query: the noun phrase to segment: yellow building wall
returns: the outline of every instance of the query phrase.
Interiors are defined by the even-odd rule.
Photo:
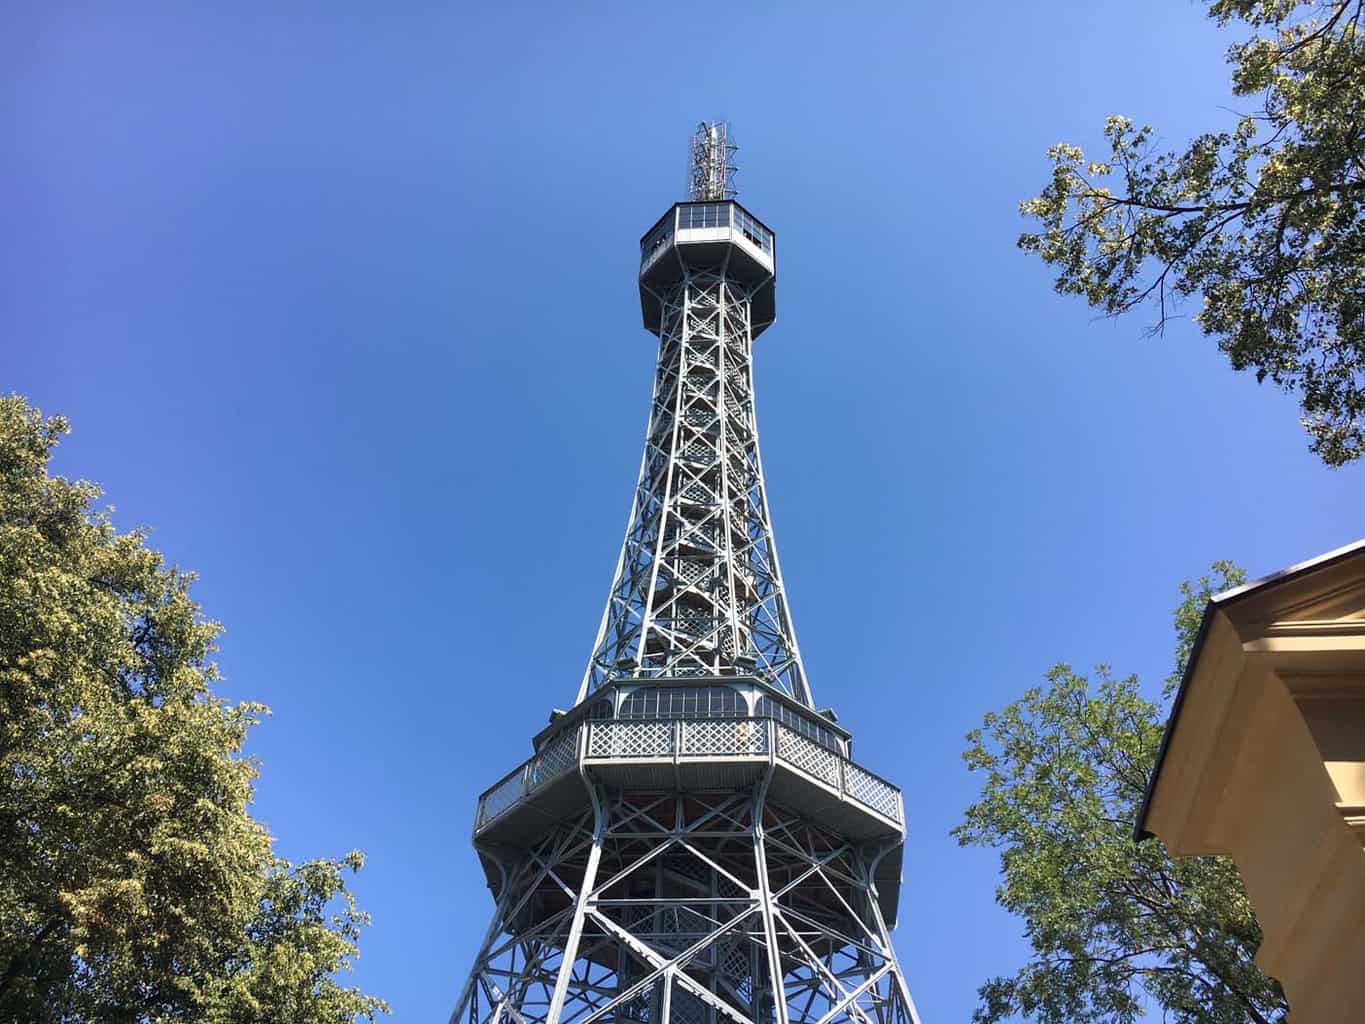
[[[1331,1024],[1365,1020],[1365,723],[1365,553],[1211,607],[1204,638],[1188,676],[1143,824],[1177,856],[1217,854],[1230,856],[1240,870],[1264,933],[1256,964],[1283,984],[1294,1024]]]

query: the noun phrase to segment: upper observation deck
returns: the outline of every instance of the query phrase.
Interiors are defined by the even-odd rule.
[[[663,297],[668,288],[682,280],[688,273],[708,270],[722,272],[729,278],[751,286],[750,323],[754,337],[775,320],[775,234],[735,200],[676,203],[641,239],[640,289],[644,327],[653,333],[660,333]]]

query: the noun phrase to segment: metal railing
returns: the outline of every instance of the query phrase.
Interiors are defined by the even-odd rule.
[[[577,768],[581,739],[585,731],[584,760],[751,758],[774,759],[899,825],[904,823],[900,789],[836,753],[770,718],[709,718],[593,721],[580,723],[549,739],[539,752],[480,796],[476,820],[476,832],[546,784]]]
[[[642,273],[652,265],[672,244],[673,229],[671,221],[666,228],[653,234],[642,243],[641,264],[640,269]]]
[[[744,718],[713,718],[597,721],[591,722],[587,754],[588,759],[605,758],[615,759],[652,758],[766,757],[771,746],[767,719]]]
[[[480,797],[476,819],[476,830],[507,811],[540,787],[577,767],[580,726],[566,730],[546,743],[538,753],[494,785]]]

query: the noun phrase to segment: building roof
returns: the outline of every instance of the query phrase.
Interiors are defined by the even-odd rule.
[[[1146,820],[1165,759],[1179,721],[1180,713],[1215,612],[1229,607],[1254,594],[1262,594],[1365,551],[1364,538],[1213,596],[1205,607],[1199,628],[1168,718],[1154,768],[1149,778],[1143,802],[1134,827],[1134,839],[1139,842],[1154,835],[1146,829]]]

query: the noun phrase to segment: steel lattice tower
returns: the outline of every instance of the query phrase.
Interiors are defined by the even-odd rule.
[[[690,200],[676,204],[642,239],[640,291],[645,327],[659,337],[659,358],[645,448],[626,536],[598,635],[572,711],[558,712],[533,740],[534,755],[480,797],[473,838],[495,901],[493,918],[450,1019],[460,1024],[919,1024],[887,932],[897,917],[904,822],[900,790],[851,761],[851,736],[830,710],[816,711],[804,672],[781,578],[763,482],[753,401],[752,342],[775,319],[774,233],[733,199],[734,148],[723,123],[702,123],[691,141]]]

